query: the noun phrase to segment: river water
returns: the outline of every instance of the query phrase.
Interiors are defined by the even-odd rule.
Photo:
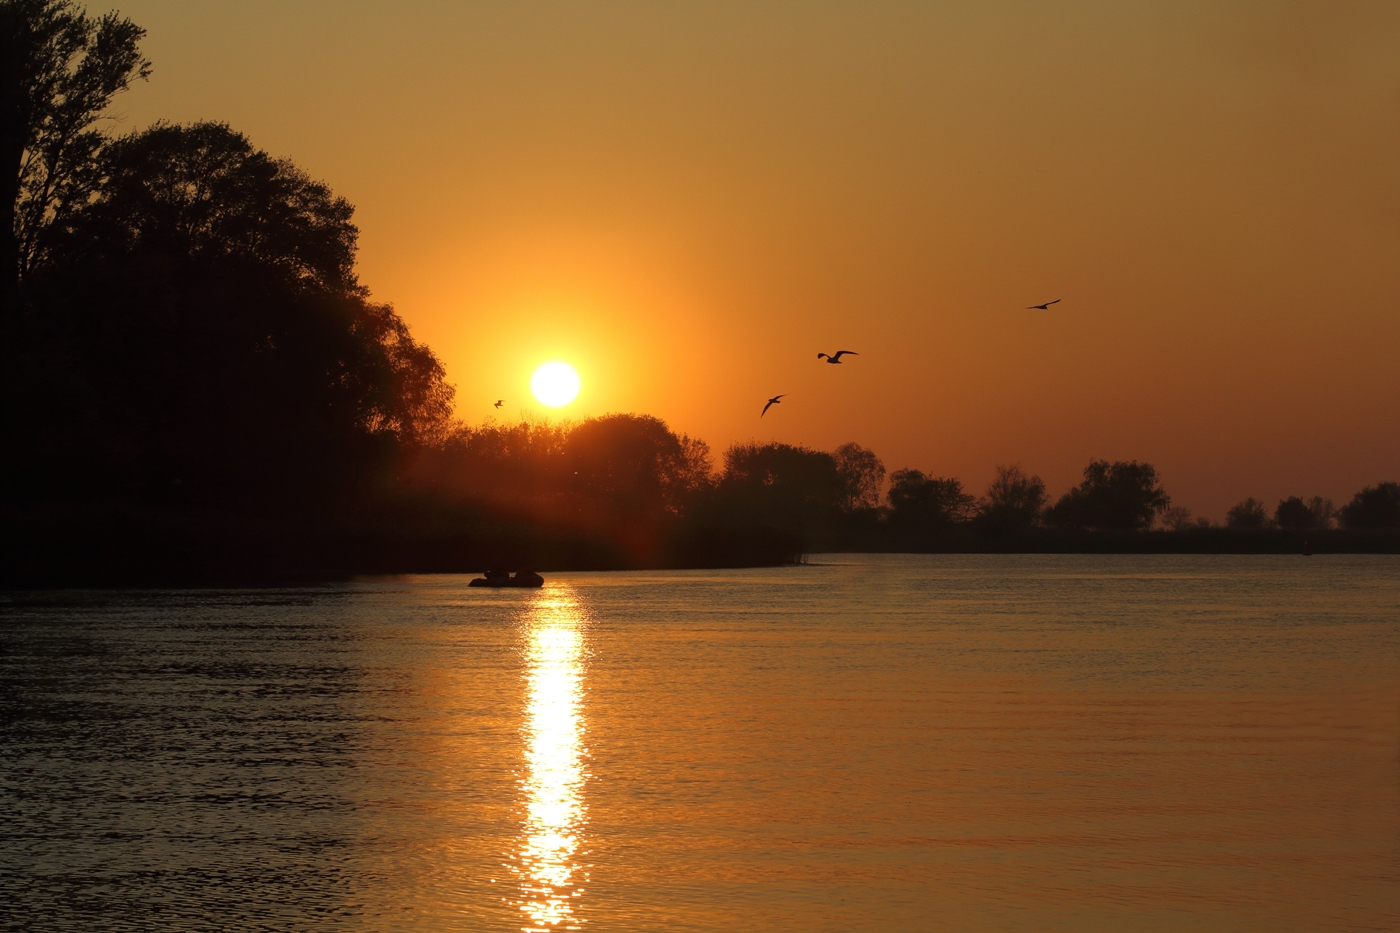
[[[808,566],[734,571],[551,574],[542,591],[469,590],[465,576],[398,578],[290,589],[7,594],[0,600],[0,930],[758,931],[1400,930],[1400,559],[1364,556],[821,556]]]

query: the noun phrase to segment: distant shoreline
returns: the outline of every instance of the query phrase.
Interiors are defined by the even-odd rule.
[[[1331,529],[1305,532],[1282,529],[1239,529],[1213,527],[1177,531],[1159,530],[1124,532],[1106,531],[1068,531],[1056,529],[1033,529],[1004,539],[970,534],[943,544],[935,543],[920,547],[869,547],[858,550],[874,553],[1074,553],[1097,554],[1301,554],[1306,547],[1314,554],[1370,553],[1379,554],[1400,554],[1400,531]]]
[[[713,529],[699,536],[677,536],[652,560],[632,560],[602,539],[562,531],[481,521],[408,522],[359,517],[330,520],[281,521],[226,513],[179,513],[114,507],[72,506],[6,510],[0,585],[4,590],[151,587],[229,587],[312,584],[369,576],[479,572],[492,567],[553,572],[658,569],[712,569],[790,565],[813,553],[1010,554],[1302,554],[1306,542],[1313,554],[1400,554],[1400,531],[1196,528],[1179,531],[1076,531],[1038,527],[996,536],[968,525],[914,540],[866,531],[822,540],[804,541],[764,528]]]

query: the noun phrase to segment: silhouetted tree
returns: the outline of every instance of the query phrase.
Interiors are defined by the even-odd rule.
[[[0,257],[8,295],[12,296],[15,283],[42,257],[46,230],[55,223],[61,223],[92,200],[101,182],[101,155],[108,138],[94,127],[115,95],[151,72],[137,47],[145,31],[113,12],[94,20],[70,0],[3,0],[0,4],[0,159],[6,181],[0,225]]]
[[[1316,529],[1330,529],[1337,514],[1332,499],[1314,495],[1307,503],[1309,510],[1312,513]]]
[[[1279,527],[1290,530],[1310,530],[1318,527],[1317,518],[1307,504],[1299,497],[1294,496],[1279,502],[1274,513],[1274,521]]]
[[[1027,528],[1039,522],[1046,503],[1046,487],[1040,477],[1027,475],[1018,464],[1008,466],[998,466],[995,477],[989,487],[984,501],[980,503],[977,516],[980,523],[989,530],[999,533]]]
[[[1227,511],[1226,525],[1231,528],[1242,529],[1254,529],[1266,527],[1271,523],[1264,504],[1252,497],[1248,497],[1235,505]]]
[[[886,474],[886,468],[874,452],[852,442],[839,446],[833,453],[838,472],[846,489],[842,506],[845,511],[852,512],[877,509],[880,502],[880,494]]]
[[[917,470],[903,469],[892,474],[890,488],[887,496],[890,508],[889,521],[891,528],[902,535],[927,535],[946,531],[953,525],[967,521],[972,513],[976,498],[964,492],[960,481],[954,478],[929,477]]]
[[[1066,493],[1046,514],[1047,521],[1057,525],[1094,529],[1145,530],[1150,528],[1156,516],[1170,506],[1170,498],[1159,485],[1155,469],[1148,463],[1094,460],[1085,468],[1083,482]]]
[[[444,436],[453,394],[433,353],[415,342],[391,307],[371,301],[352,273],[357,234],[350,205],[286,161],[273,159],[223,124],[161,125],[112,143],[101,154],[103,183],[91,204],[51,223],[45,264],[32,268],[25,287],[38,312],[28,322],[24,379],[7,379],[7,405],[28,413],[28,424],[13,425],[34,453],[27,479],[55,495],[99,494],[159,502],[308,504],[341,498],[387,471],[400,452]]]
[[[697,498],[711,491],[717,479],[714,473],[714,465],[710,447],[704,440],[681,433],[677,438],[681,449],[681,456],[676,466],[675,487],[684,492],[686,508],[690,507]]]
[[[1179,532],[1200,527],[1198,523],[1193,520],[1189,509],[1181,506],[1172,506],[1162,512],[1161,519],[1163,526],[1172,531]]]
[[[1400,528],[1400,482],[1383,482],[1373,487],[1367,487],[1355,494],[1352,501],[1338,511],[1338,516],[1343,526],[1349,529],[1381,529]]]
[[[673,434],[663,421],[652,416],[617,414],[587,420],[570,430],[563,448],[573,487],[582,498],[604,504],[608,511],[625,519],[657,521],[666,516],[679,516],[707,478],[708,446]]]
[[[728,528],[749,527],[769,529],[797,537],[809,548],[827,542],[848,498],[848,486],[831,454],[798,446],[774,443],[765,445],[733,445],[724,454],[724,469],[716,486],[706,520]]]
[[[645,563],[656,561],[672,528],[691,503],[703,481],[696,458],[705,459],[709,451],[701,444],[675,436],[661,420],[650,416],[619,414],[586,420],[569,431],[563,449],[566,480],[566,499],[576,530],[604,538],[634,561]]]

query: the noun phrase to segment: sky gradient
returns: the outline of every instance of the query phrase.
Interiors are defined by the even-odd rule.
[[[358,206],[361,280],[440,355],[458,392],[457,415],[470,422],[545,412],[529,395],[529,375],[546,359],[571,362],[584,382],[578,400],[553,417],[643,411],[713,445],[774,440],[829,448],[851,439],[874,449],[888,466],[956,476],[981,493],[996,464],[1019,462],[1061,494],[1091,458],[1150,460],[1176,503],[1217,519],[1239,498],[1326,495],[1341,503],[1362,485],[1400,478],[1400,4],[1391,3],[1173,2],[788,4],[186,3],[133,0],[117,7],[144,28],[154,76],[117,100],[121,131],[160,120],[225,120],[271,154],[288,157]],[[814,359],[837,348],[860,351],[837,368]],[[780,392],[785,400],[760,421],[763,400]],[[1023,309],[1059,297],[1049,313]]]

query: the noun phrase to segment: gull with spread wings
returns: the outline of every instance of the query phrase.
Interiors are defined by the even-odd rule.
[[[762,417],[771,406],[779,403],[779,400],[785,395],[778,395],[769,399],[762,410],[760,417]]]
[[[841,364],[840,357],[844,355],[859,355],[856,351],[842,350],[838,350],[835,354],[829,355],[825,353],[817,353],[817,359],[825,359],[828,364]]]
[[[1042,310],[1048,310],[1049,306],[1059,302],[1063,299],[1055,299],[1055,300],[1040,304],[1028,307],[1027,310],[1031,310],[1035,309]]]

